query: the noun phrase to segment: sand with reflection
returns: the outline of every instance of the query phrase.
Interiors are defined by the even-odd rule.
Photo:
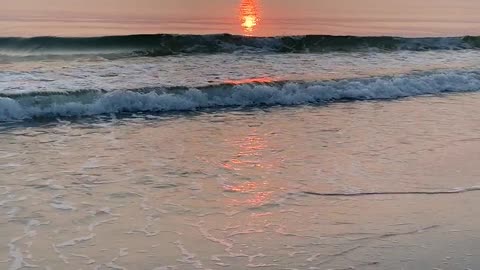
[[[346,269],[479,269],[480,208],[478,192],[445,195],[390,195],[363,197],[322,197],[307,195],[303,191],[333,192],[372,191],[445,190],[478,185],[479,167],[478,125],[480,114],[479,93],[439,97],[425,97],[389,102],[361,102],[314,106],[223,111],[190,115],[153,115],[108,121],[89,120],[4,129],[0,134],[2,145],[0,153],[0,210],[2,227],[0,253],[0,268],[20,270],[35,267],[42,269],[186,269]]]

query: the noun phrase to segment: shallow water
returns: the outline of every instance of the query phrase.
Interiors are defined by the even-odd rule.
[[[480,179],[480,93],[470,93],[419,97],[390,101],[346,102],[326,105],[216,109],[185,113],[116,115],[85,118],[3,124],[0,130],[0,243],[0,268],[7,269],[283,269],[480,269],[480,212],[478,208]],[[421,191],[427,194],[408,194]]]
[[[288,81],[298,82],[347,79],[426,72],[464,71],[477,70],[480,63],[480,50],[440,51],[402,51],[391,52],[334,52],[322,54],[285,54],[263,53],[196,55],[187,55],[160,57],[140,57],[116,59],[112,60],[97,56],[64,56],[57,59],[46,56],[30,59],[15,58],[13,62],[1,64],[0,79],[0,94],[22,94],[34,92],[71,92],[85,90],[102,90],[106,91],[140,89],[150,87],[192,87],[215,86],[226,83],[242,83],[255,82],[255,78],[261,82]]]
[[[76,54],[43,55],[41,51],[35,50],[23,55],[0,55],[0,89],[0,122],[62,117],[77,117],[121,113],[190,111],[209,108],[246,107],[285,105],[316,104],[348,100],[368,100],[391,99],[449,92],[470,92],[480,90],[480,50],[457,47],[469,45],[461,39],[451,38],[434,40],[412,39],[394,41],[403,44],[415,44],[413,48],[405,47],[387,50],[362,46],[363,40],[348,51],[340,50],[309,53],[273,53],[264,48],[253,51],[237,48],[229,53],[214,52],[210,54],[188,53],[157,57],[141,57],[132,54],[116,55],[103,52]],[[428,44],[430,50],[422,50],[423,43]],[[374,45],[382,44],[376,38],[372,38]],[[272,46],[279,40],[268,40]],[[323,37],[315,38],[324,41]]]

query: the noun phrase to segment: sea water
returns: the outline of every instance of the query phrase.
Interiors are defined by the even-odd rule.
[[[0,243],[0,268],[5,269],[412,269],[478,269],[480,265],[480,225],[478,205],[480,190],[480,54],[477,37],[425,38],[300,36],[261,38],[220,35],[198,36],[155,35],[93,38],[0,38]]]

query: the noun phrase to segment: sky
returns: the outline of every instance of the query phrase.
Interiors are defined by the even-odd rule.
[[[191,33],[195,34],[226,33],[261,36],[290,35],[300,34],[367,35],[436,36],[480,35],[479,0],[253,0],[1,0],[0,17],[0,36],[42,36],[46,35],[69,36],[87,36],[153,33]]]

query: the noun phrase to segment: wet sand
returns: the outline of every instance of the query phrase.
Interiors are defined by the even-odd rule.
[[[0,240],[0,269],[9,269],[334,269],[480,269],[480,158],[480,94],[465,94],[411,98],[395,101],[338,103],[325,106],[274,107],[261,109],[209,111],[184,114],[137,115],[124,118],[101,117],[71,121],[5,125],[0,129]]]

